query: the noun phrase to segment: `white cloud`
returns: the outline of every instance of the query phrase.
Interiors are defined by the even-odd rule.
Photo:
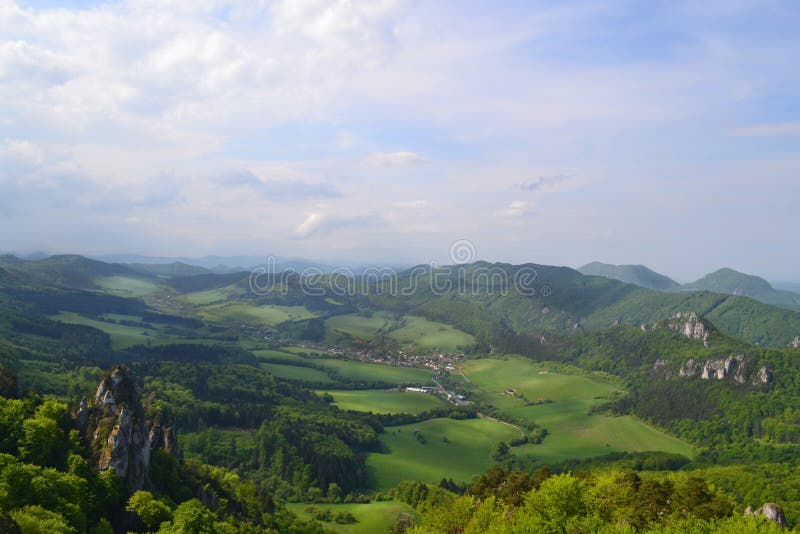
[[[511,201],[507,207],[496,211],[496,214],[501,217],[514,218],[521,217],[527,214],[531,206],[529,202],[523,201]]]
[[[427,160],[418,154],[408,151],[397,151],[395,152],[386,152],[370,154],[364,161],[365,165],[375,167],[401,167],[424,164]]]

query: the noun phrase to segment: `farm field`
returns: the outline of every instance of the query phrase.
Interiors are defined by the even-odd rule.
[[[338,315],[328,318],[325,322],[325,326],[328,337],[334,338],[338,334],[344,333],[353,337],[365,340],[373,340],[380,332],[387,333],[395,327],[396,322],[392,314],[385,312],[378,312],[368,317],[353,313],[353,314]]]
[[[401,367],[351,360],[331,359],[319,359],[309,360],[335,370],[341,375],[346,378],[357,381],[371,382],[378,381],[395,385],[432,385],[433,372],[423,368]]]
[[[232,303],[206,306],[197,311],[202,319],[215,322],[234,322],[255,325],[263,325],[274,326],[285,321],[296,321],[311,318],[316,315],[301,306],[288,306],[266,305],[260,306],[244,303]]]
[[[149,341],[152,343],[163,343],[176,341],[175,338],[164,336],[156,329],[150,329],[142,327],[136,327],[109,322],[88,318],[72,312],[62,312],[49,318],[71,324],[79,324],[93,327],[103,331],[110,335],[112,348],[117,349],[122,349],[141,344],[145,344]]]
[[[251,351],[254,355],[267,361],[273,361],[278,360],[285,361],[304,362],[315,361],[294,353],[286,352],[282,350],[268,349],[257,349]],[[281,363],[280,361],[275,363]]]
[[[331,383],[332,381],[325,372],[317,369],[292,365],[269,363],[261,363],[260,367],[276,377],[285,379],[318,383]]]
[[[492,446],[499,441],[507,441],[520,435],[519,431],[505,424],[485,419],[456,420],[445,418],[436,418],[417,423],[386,428],[380,437],[389,453],[371,453],[366,459],[373,487],[384,492],[403,480],[417,480],[437,482],[443,478],[452,478],[456,481],[467,481],[484,472],[493,462],[490,455]],[[419,443],[414,430],[420,431],[426,443]]]
[[[405,503],[397,501],[378,501],[366,504],[332,504],[316,503],[312,505],[321,509],[330,509],[332,513],[347,511],[353,514],[358,522],[347,525],[341,525],[334,522],[324,522],[324,526],[334,532],[342,534],[369,534],[386,532],[395,525],[399,516],[404,513],[415,515],[414,509]],[[286,503],[287,509],[303,519],[310,519],[311,515],[305,509],[310,505],[303,503]]]
[[[474,394],[482,400],[491,403],[503,412],[515,418],[532,420],[550,432],[540,445],[529,444],[512,449],[518,455],[531,454],[543,462],[556,462],[574,458],[585,458],[620,451],[663,451],[692,456],[692,447],[687,443],[652,427],[630,416],[610,416],[587,413],[591,407],[602,402],[618,390],[615,386],[594,380],[587,376],[552,373],[547,366],[519,357],[509,357],[501,359],[487,359],[468,361],[463,367],[463,372],[470,381]],[[527,401],[504,394],[510,386],[525,397]]]
[[[192,292],[184,294],[181,298],[190,304],[201,306],[219,302],[225,301],[243,293],[243,289],[234,285],[228,286],[201,291]]]
[[[474,343],[474,337],[459,330],[450,325],[429,320],[423,317],[415,316],[406,316],[399,318],[390,312],[378,312],[368,318],[358,314],[350,314],[335,316],[327,319],[325,323],[328,340],[333,343],[340,334],[345,334],[363,340],[372,340],[382,334],[400,343],[413,344],[422,349],[437,350],[448,352],[454,352],[459,347]]]
[[[370,412],[381,414],[398,413],[408,413],[415,414],[443,406],[444,402],[434,395],[426,393],[378,390],[333,390],[328,392],[333,396],[335,405],[340,409]]]
[[[413,316],[406,316],[404,319],[405,325],[389,333],[389,337],[403,343],[414,343],[418,348],[435,349],[447,352],[455,352],[459,346],[472,345],[475,341],[474,337],[450,325],[429,320],[423,317]]]
[[[151,281],[133,277],[123,276],[113,276],[109,277],[99,277],[94,280],[95,284],[101,288],[106,293],[124,297],[139,297],[153,294],[163,290],[159,285]]]

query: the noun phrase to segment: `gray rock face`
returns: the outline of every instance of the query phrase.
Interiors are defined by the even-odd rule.
[[[663,326],[669,329],[680,333],[689,339],[694,339],[703,340],[704,346],[708,347],[711,331],[710,327],[696,312],[681,312],[664,321]]]
[[[158,417],[150,426],[148,437],[149,439],[149,445],[151,453],[158,450],[163,450],[174,457],[179,458],[180,454],[175,430],[176,426],[174,418],[168,419],[165,417]]]
[[[100,471],[113,468],[116,475],[125,479],[131,489],[138,490],[149,485],[150,441],[139,391],[132,373],[126,369],[118,367],[100,383],[95,394],[91,407],[87,409],[87,423],[85,433],[89,440]]]
[[[679,376],[684,377],[691,377],[698,376],[704,380],[722,380],[730,377],[738,383],[742,384],[746,382],[747,378],[746,367],[746,361],[744,355],[740,354],[736,355],[730,355],[725,358],[720,358],[703,361],[691,359],[683,363],[679,370]]]
[[[789,345],[790,348],[800,348],[800,336],[798,336],[794,338],[794,339]]]
[[[775,522],[782,528],[788,527],[788,523],[785,516],[783,509],[775,503],[765,503],[763,506],[755,511],[752,510],[752,507],[748,507],[745,511],[746,516],[752,515],[759,516],[764,516],[765,518]]]

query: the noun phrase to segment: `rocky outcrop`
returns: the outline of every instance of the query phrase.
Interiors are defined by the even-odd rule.
[[[702,340],[705,347],[708,347],[712,329],[711,325],[695,312],[681,312],[674,315],[661,323],[660,326],[664,327],[679,333],[690,339]]]
[[[794,339],[789,345],[790,348],[800,348],[800,336],[798,336],[794,338]]]
[[[682,364],[679,371],[679,375],[683,377],[689,377],[698,376],[704,380],[716,379],[721,380],[731,377],[738,383],[743,383],[747,381],[745,359],[744,355],[740,354],[738,355],[730,355],[725,358],[720,358],[701,361],[690,359]]]
[[[788,527],[788,523],[785,516],[783,509],[775,503],[765,503],[763,506],[755,511],[752,510],[752,507],[748,507],[745,511],[745,516],[762,516],[769,520],[776,522],[782,528]]]
[[[130,489],[137,490],[149,486],[150,446],[148,427],[140,397],[140,393],[132,372],[124,367],[117,367],[101,381],[91,402],[83,400],[75,416],[76,425],[82,432],[91,449],[99,471],[104,471],[113,468],[115,475],[125,479]]]
[[[732,380],[739,384],[745,384],[749,380],[754,385],[768,384],[773,376],[767,367],[763,366],[751,375],[748,371],[748,363],[746,358],[742,353],[725,357],[706,360],[700,360],[690,359],[681,364],[677,374],[681,377],[698,377],[703,380]],[[658,359],[652,368],[656,369],[667,366],[667,361]]]
[[[150,425],[148,436],[149,444],[151,453],[158,450],[162,450],[179,459],[180,455],[176,433],[176,425],[175,418],[159,414]]]

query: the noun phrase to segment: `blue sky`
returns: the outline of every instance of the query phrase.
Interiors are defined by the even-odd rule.
[[[685,281],[724,265],[778,280],[800,280],[797,206],[800,200],[800,6],[795,2],[733,0],[649,2],[419,2],[398,0],[174,1],[77,2],[0,0],[0,250],[199,256],[209,254],[275,254],[338,261],[414,262],[446,261],[450,243],[469,238],[482,259],[578,266],[587,262],[642,263]]]

